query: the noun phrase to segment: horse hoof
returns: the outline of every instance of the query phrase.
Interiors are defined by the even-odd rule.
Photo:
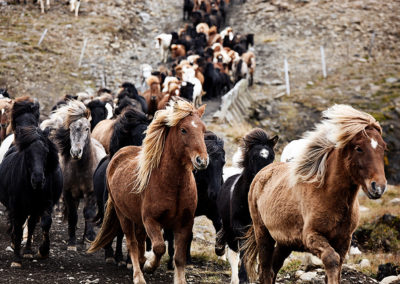
[[[127,265],[125,261],[120,261],[117,263],[118,267],[122,267]]]
[[[26,254],[25,255],[24,253],[23,258],[28,259],[33,259],[33,254],[29,253]]]
[[[11,264],[11,268],[21,268],[22,264],[19,262],[12,262]]]
[[[107,257],[109,258],[105,258],[107,259],[105,260],[107,264],[115,264],[115,259],[112,257]]]
[[[155,271],[156,267],[153,267],[149,261],[147,260],[144,265],[143,270],[145,272],[149,274],[151,274]]]
[[[67,246],[67,251],[75,251],[76,252],[77,251],[77,247],[74,245],[71,245]]]
[[[225,246],[221,247],[223,246],[215,246],[215,252],[217,256],[223,256],[225,253]]]
[[[127,263],[126,266],[128,270],[132,270],[133,268],[133,267],[132,263]]]

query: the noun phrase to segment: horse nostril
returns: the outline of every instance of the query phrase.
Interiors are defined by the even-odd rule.
[[[202,161],[200,157],[198,155],[196,158],[196,163],[200,165],[202,164]]]
[[[372,189],[375,191],[376,189],[376,183],[374,180],[371,184]]]

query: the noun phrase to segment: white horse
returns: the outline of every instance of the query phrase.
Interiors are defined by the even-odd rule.
[[[298,154],[305,144],[305,139],[297,139],[299,140],[294,140],[287,144],[284,149],[281,156],[281,162],[289,162],[293,160]]]
[[[70,2],[70,11],[73,12],[75,11],[75,17],[78,17],[79,10],[80,4],[80,0],[72,0],[68,1]],[[44,0],[40,0],[42,1]]]

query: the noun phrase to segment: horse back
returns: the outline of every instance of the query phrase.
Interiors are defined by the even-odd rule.
[[[109,163],[106,173],[107,181],[107,185],[110,197],[111,197],[115,207],[119,213],[130,219],[136,223],[141,222],[141,217],[140,217],[142,194],[132,193],[135,176],[135,170],[137,162],[135,158],[138,154],[141,148],[136,146],[128,146],[120,149],[113,157]]]
[[[255,177],[250,187],[249,195],[248,199],[250,211],[254,224],[262,224],[267,228],[273,239],[279,243],[291,246],[302,247],[302,235],[304,224],[303,214],[304,210],[301,200],[302,188],[294,187],[292,188],[289,183],[289,163],[275,162],[262,169]]]

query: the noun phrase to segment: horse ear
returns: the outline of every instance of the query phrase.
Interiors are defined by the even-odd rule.
[[[200,118],[202,117],[205,111],[206,105],[205,103],[204,105],[200,106],[197,110],[198,113]]]
[[[271,139],[269,141],[272,147],[274,147],[278,141],[279,139],[280,138],[276,135]]]

